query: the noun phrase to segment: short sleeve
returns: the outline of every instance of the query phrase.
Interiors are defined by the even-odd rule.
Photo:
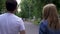
[[[22,19],[20,19],[19,31],[25,30],[25,28],[24,23]]]
[[[43,23],[45,22],[41,22],[39,26],[39,34],[47,34],[46,29],[47,25],[46,27],[46,24]]]

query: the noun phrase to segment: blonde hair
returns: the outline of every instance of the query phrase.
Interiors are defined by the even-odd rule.
[[[59,29],[60,25],[59,23],[57,10],[55,5],[53,4],[48,4],[44,6],[43,9],[43,19],[48,20],[48,27],[52,29]]]

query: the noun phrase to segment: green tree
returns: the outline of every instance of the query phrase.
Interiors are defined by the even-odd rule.
[[[47,4],[51,3],[55,4],[58,10],[59,15],[60,13],[60,0],[21,0],[21,5],[20,3],[21,8],[21,12],[19,14],[22,16],[20,17],[27,18],[33,18],[34,15],[36,19],[35,22],[39,23],[41,21],[37,19],[41,18],[42,20],[42,12],[43,6],[45,6]]]
[[[42,10],[43,6],[47,4],[52,3],[56,5],[59,13],[60,13],[59,10],[60,12],[60,0],[20,0],[22,1],[20,5],[21,5],[22,15],[20,16],[27,17],[25,18],[30,17],[36,16],[34,17],[38,18],[42,18]]]
[[[5,1],[7,0],[0,0],[0,14],[1,14],[3,10],[4,12],[5,6]]]
[[[55,4],[58,10],[59,15],[60,13],[60,0],[41,0],[42,4],[43,3],[45,4],[43,5],[51,3]]]
[[[20,4],[21,8],[21,13],[20,13],[22,18],[28,18],[29,16],[28,12],[29,10],[28,11],[29,8],[26,0],[22,1],[22,3]]]

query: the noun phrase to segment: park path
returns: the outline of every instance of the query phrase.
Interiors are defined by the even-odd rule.
[[[35,25],[29,22],[25,22],[26,34],[38,34],[39,31],[37,30],[39,29],[38,25]]]

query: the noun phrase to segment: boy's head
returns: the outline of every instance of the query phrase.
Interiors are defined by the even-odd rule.
[[[7,0],[6,3],[6,8],[9,12],[13,12],[17,7],[17,1],[15,0]]]

